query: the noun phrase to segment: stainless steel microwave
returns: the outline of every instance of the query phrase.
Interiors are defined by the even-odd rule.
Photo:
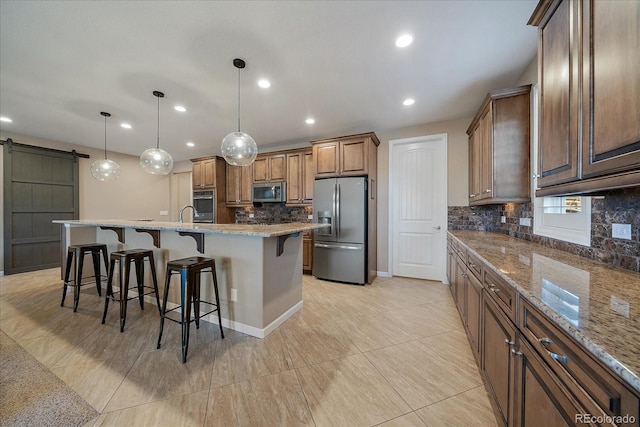
[[[266,202],[286,202],[286,182],[277,182],[275,183],[257,183],[253,184],[252,199],[253,202],[265,203]]]

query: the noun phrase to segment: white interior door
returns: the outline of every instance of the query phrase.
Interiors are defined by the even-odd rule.
[[[177,173],[173,173],[171,179],[171,201],[170,220],[174,222],[178,222],[179,212],[184,205],[193,205],[192,183],[191,172],[179,172]],[[185,215],[184,222],[192,222],[192,217]],[[188,209],[184,214],[192,215],[192,210]]]
[[[391,275],[443,281],[445,275],[444,255],[446,242],[447,189],[446,152],[446,134],[436,135],[390,141],[390,248]]]

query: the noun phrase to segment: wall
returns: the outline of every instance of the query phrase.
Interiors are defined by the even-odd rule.
[[[79,158],[79,183],[80,189],[79,203],[80,219],[151,219],[161,221],[169,221],[169,216],[160,216],[160,211],[165,210],[169,211],[171,206],[171,181],[170,176],[158,176],[145,173],[140,166],[138,157],[115,153],[108,153],[108,157],[118,163],[121,168],[121,175],[118,180],[111,182],[104,182],[94,179],[90,172],[90,167],[94,160],[104,157],[102,150],[55,141],[3,132],[0,135],[1,140],[12,139],[15,143],[19,143],[68,151],[75,149],[78,153],[89,154],[89,159]],[[174,163],[174,172],[191,171],[191,162],[187,160]],[[0,271],[4,270],[4,247],[0,251]],[[4,229],[4,216],[0,215],[0,230]]]

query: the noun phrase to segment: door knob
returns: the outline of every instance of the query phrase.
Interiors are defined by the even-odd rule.
[[[436,226],[432,228],[435,228],[433,229],[439,230],[442,228],[440,226]]]

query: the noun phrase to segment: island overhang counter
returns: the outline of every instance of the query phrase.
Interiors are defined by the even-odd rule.
[[[166,263],[172,260],[198,255],[215,259],[223,326],[257,337],[263,338],[302,308],[302,232],[323,227],[323,225],[308,223],[293,223],[266,225],[224,224],[199,224],[168,222],[117,220],[55,220],[61,227],[61,266],[65,266],[67,245],[94,242],[106,243],[110,253],[117,250],[141,248],[153,250],[161,295],[163,291]],[[203,277],[202,294],[203,299],[213,300],[213,288],[209,278]],[[180,299],[177,286],[172,286],[168,301],[168,308],[177,306]],[[217,316],[207,316],[204,320],[217,324]]]

